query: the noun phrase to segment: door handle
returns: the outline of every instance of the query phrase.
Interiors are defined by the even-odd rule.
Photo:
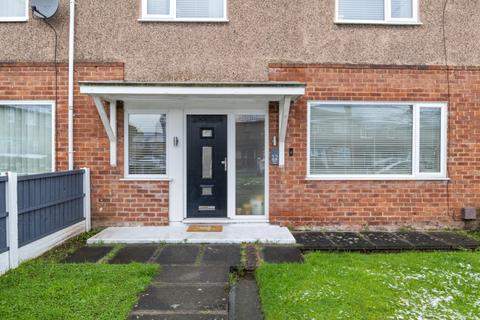
[[[226,156],[222,162],[221,160],[221,164],[225,165],[224,166],[224,171],[227,172],[228,165],[227,158]]]

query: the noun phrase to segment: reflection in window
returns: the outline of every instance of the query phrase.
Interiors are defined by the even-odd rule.
[[[166,114],[130,114],[128,118],[128,166],[129,174],[135,175],[142,174],[166,175]]]
[[[420,172],[425,173],[435,173],[440,172],[441,168],[441,108],[421,108],[420,111]]]
[[[236,118],[236,215],[264,215],[265,211],[265,115],[238,115]]]

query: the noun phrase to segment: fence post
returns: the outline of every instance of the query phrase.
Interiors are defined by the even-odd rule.
[[[7,186],[7,201],[8,223],[8,234],[9,256],[9,260],[10,268],[14,268],[18,267],[19,263],[18,242],[18,209],[17,186],[17,173],[7,172],[8,179]]]
[[[91,229],[91,203],[90,182],[90,169],[88,168],[83,168],[82,170],[84,171],[83,178],[84,203],[84,208],[85,226],[86,232],[90,231]]]

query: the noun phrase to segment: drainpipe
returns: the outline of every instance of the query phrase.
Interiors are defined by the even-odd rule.
[[[73,145],[74,141],[73,136],[74,112],[74,37],[75,15],[75,0],[70,0],[69,17],[69,41],[68,74],[68,170],[73,170],[74,166],[74,150]]]

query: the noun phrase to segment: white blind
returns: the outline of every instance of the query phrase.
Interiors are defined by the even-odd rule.
[[[311,174],[323,175],[336,174],[340,175],[405,174],[412,174],[412,152],[413,106],[403,106],[381,105],[370,106],[366,105],[319,105],[311,106],[310,141],[310,166]]]
[[[385,0],[338,0],[339,7],[338,10],[339,18],[347,20],[384,20]]]
[[[0,18],[19,18],[26,17],[26,1],[28,0],[0,0]]]
[[[392,18],[412,18],[413,16],[413,0],[391,0],[391,14]]]
[[[52,122],[52,107],[49,105],[0,105],[0,172],[11,171],[21,174],[43,173],[52,171],[52,137],[53,133]]]
[[[224,18],[224,0],[176,0],[176,14],[177,18]]]
[[[420,108],[420,172],[425,173],[437,173],[441,171],[441,108]]]
[[[170,0],[148,0],[147,3],[147,14],[152,15],[169,15],[170,13]]]
[[[129,174],[157,174],[159,175],[166,174],[166,114],[129,114],[128,145],[128,161]]]

